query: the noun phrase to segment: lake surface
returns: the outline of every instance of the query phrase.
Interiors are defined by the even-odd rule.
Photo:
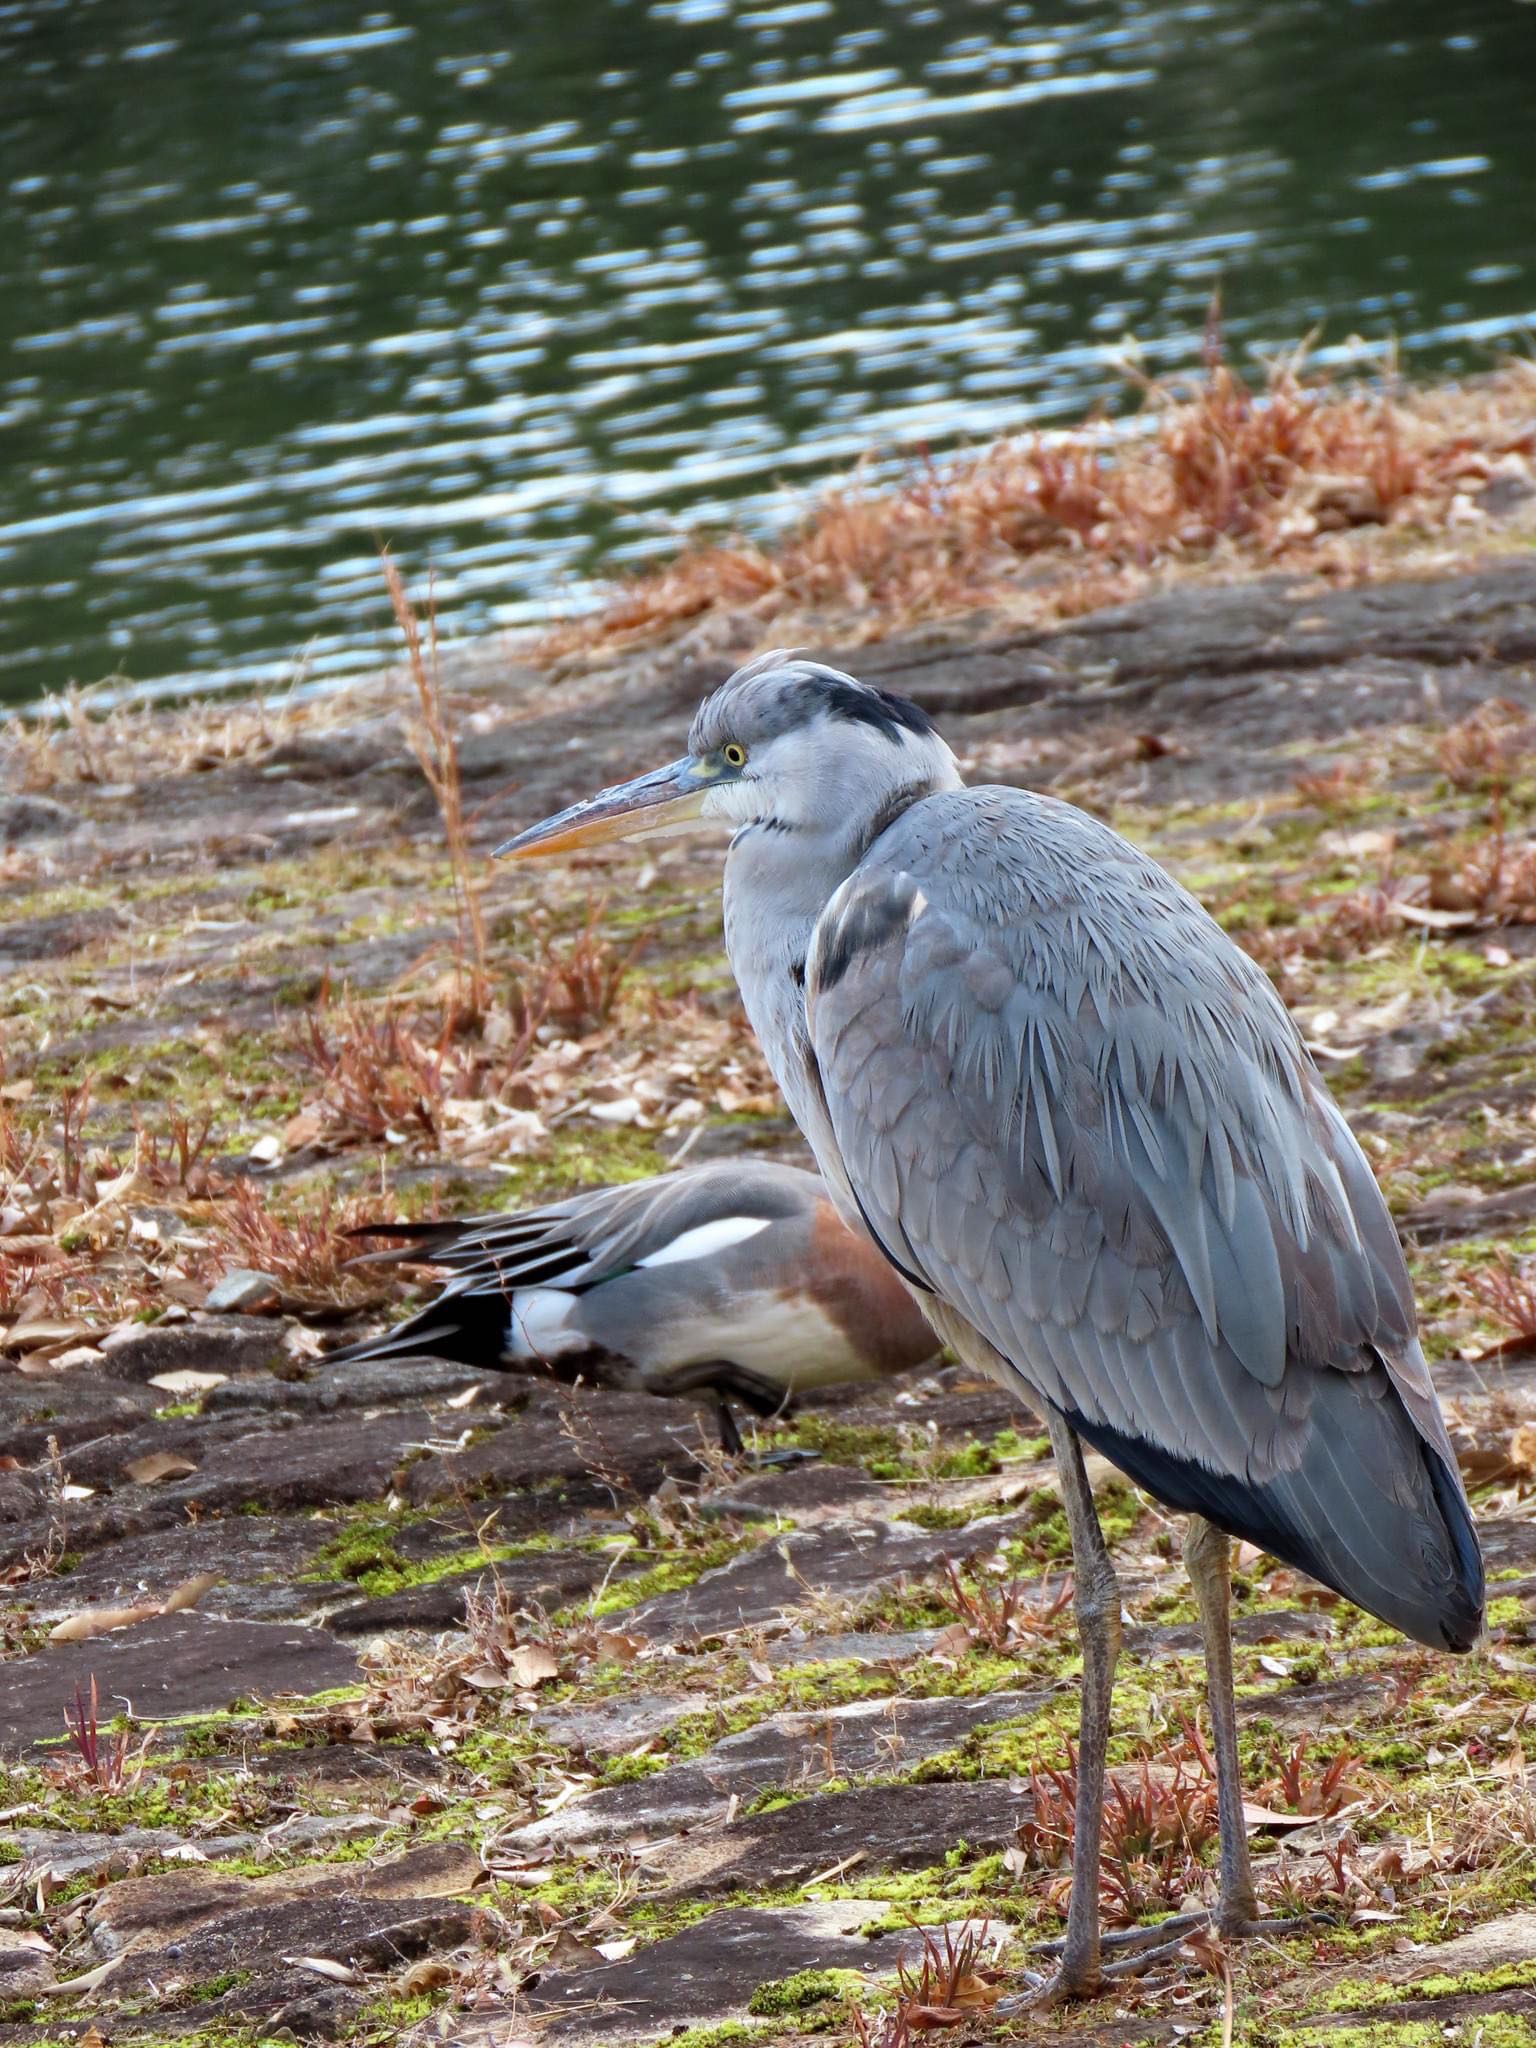
[[[373,665],[392,637],[375,556],[387,541],[414,582],[434,566],[445,628],[456,633],[543,620],[584,599],[597,572],[657,557],[696,523],[770,529],[803,487],[873,449],[882,458],[1071,418],[1119,384],[1109,354],[1129,331],[1158,369],[1194,363],[1209,292],[1220,279],[1233,354],[1283,347],[1320,324],[1325,355],[1396,338],[1409,369],[1480,368],[1516,345],[1536,314],[1536,5],[1518,0],[1230,0],[1157,6],[1104,0],[449,0],[392,14],[341,0],[0,0],[0,699],[18,701],[73,678],[268,680]]]

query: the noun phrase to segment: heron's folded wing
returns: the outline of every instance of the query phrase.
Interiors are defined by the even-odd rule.
[[[1212,1470],[1255,1479],[1295,1463],[1320,1372],[1391,1371],[1441,1445],[1444,1434],[1416,1345],[1411,1295],[1395,1232],[1369,1169],[1264,977],[1167,875],[1081,813],[1012,791],[973,791],[931,801],[880,839],[819,921],[806,983],[811,1048],[840,1158],[872,1232],[894,1260],[960,1312],[1042,1395],[1088,1422],[1143,1439]]]

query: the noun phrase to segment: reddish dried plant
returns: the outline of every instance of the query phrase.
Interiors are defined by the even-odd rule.
[[[121,1792],[142,1765],[147,1744],[132,1752],[128,1730],[104,1731],[99,1724],[99,1700],[97,1682],[92,1673],[88,1695],[77,1680],[73,1701],[64,1706],[64,1722],[73,1753],[55,1758],[44,1768],[54,1784],[73,1790],[87,1789],[107,1793]]]
[[[1260,1789],[1260,1797],[1297,1813],[1326,1819],[1337,1813],[1353,1794],[1351,1775],[1361,1759],[1345,1750],[1318,1766],[1307,1765],[1308,1741],[1305,1736],[1298,1739],[1280,1764],[1275,1777]]]
[[[907,2048],[913,2036],[957,2027],[987,2015],[1001,1996],[1005,1973],[982,1960],[989,1933],[987,1921],[937,1931],[918,1929],[921,1947],[915,1958],[903,1956],[899,1963],[895,2006],[873,2019],[857,2005],[849,2010],[849,2027],[857,2048]]]
[[[1202,1852],[1216,1840],[1219,1829],[1214,1765],[1198,1732],[1187,1724],[1180,1742],[1108,1777],[1105,1796],[1100,1879],[1102,1910],[1114,1924],[1131,1925],[1152,1912],[1174,1909],[1203,1879]],[[1018,1846],[1026,1867],[1066,1872],[1074,1849],[1077,1788],[1077,1752],[1069,1748],[1069,1765],[1032,1770],[1030,1814],[1018,1829]]]
[[[953,1560],[946,1556],[943,1560],[948,1605],[975,1640],[998,1654],[1006,1654],[1024,1639],[1045,1634],[1070,1605],[1073,1598],[1073,1581],[1066,1579],[1050,1594],[1036,1581],[1015,1579],[992,1588],[979,1581],[967,1584]]]
[[[770,547],[740,538],[693,547],[668,566],[633,578],[595,615],[560,628],[545,641],[546,654],[643,640],[709,613],[751,613],[757,620],[850,607],[888,623],[994,602],[1016,587],[1020,565],[1050,555],[1143,567],[1236,543],[1267,555],[1349,527],[1383,523],[1410,500],[1432,517],[1446,509],[1461,479],[1488,465],[1466,423],[1439,417],[1431,406],[1305,380],[1299,358],[1271,367],[1261,390],[1252,389],[1222,358],[1219,326],[1212,321],[1203,378],[1184,388],[1139,380],[1155,431],[1112,440],[1097,419],[1070,434],[1026,435],[940,465],[924,458],[891,491],[872,491],[862,473],[828,491],[809,517]],[[1482,437],[1502,455],[1536,443],[1524,421],[1512,433],[1490,401]],[[1062,582],[1057,611],[1075,610],[1076,577]]]

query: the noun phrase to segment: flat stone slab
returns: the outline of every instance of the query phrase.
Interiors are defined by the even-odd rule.
[[[397,1470],[412,1451],[438,1433],[433,1417],[424,1408],[391,1410],[381,1415],[299,1418],[286,1428],[242,1429],[240,1417],[184,1419],[118,1442],[90,1482],[115,1489],[72,1507],[68,1525],[71,1548],[88,1549],[128,1536],[187,1522],[189,1511],[203,1521],[249,1508],[294,1509],[383,1499]],[[25,1481],[30,1504],[8,1512],[4,1487],[0,1491],[0,1566],[45,1549],[50,1533],[48,1510],[37,1503],[37,1474],[0,1474],[0,1479]],[[148,1487],[120,1480],[122,1461],[141,1449],[187,1449],[198,1468],[194,1474]]]
[[[308,1694],[355,1683],[359,1671],[354,1653],[324,1630],[220,1619],[192,1611],[160,1617],[86,1641],[45,1648],[28,1657],[0,1663],[0,1745],[15,1751],[63,1733],[63,1705],[96,1676],[102,1720],[130,1705],[136,1717],[149,1720],[223,1709],[236,1699]]]
[[[645,1857],[646,1868],[663,1878],[666,1896],[720,1895],[740,1889],[804,1885],[824,1872],[839,1870],[839,1882],[856,1885],[860,1873],[929,1867],[947,1848],[962,1840],[974,1851],[989,1852],[1012,1845],[1020,1818],[1029,1811],[1029,1791],[1007,1779],[875,1785],[838,1793],[824,1793],[716,1830],[700,1830]]]
[[[50,1436],[65,1450],[88,1439],[135,1429],[169,1398],[156,1389],[143,1387],[126,1378],[74,1372],[47,1376],[8,1374],[0,1377],[0,1443],[7,1454],[28,1465],[44,1457]]]
[[[238,1516],[158,1529],[125,1538],[89,1553],[67,1574],[31,1582],[24,1591],[36,1618],[50,1622],[86,1607],[128,1604],[135,1600],[161,1597],[197,1573],[219,1572],[223,1582],[204,1595],[198,1606],[199,1614],[265,1621],[285,1621],[312,1614],[324,1603],[356,1590],[344,1584],[315,1583],[302,1578],[320,1547],[335,1531],[328,1524],[301,1517]]]
[[[1536,1958],[1536,1908],[1502,1916],[1440,1944],[1427,1945],[1381,1959],[1380,1974],[1393,1983],[1408,1985],[1431,1978],[1483,1973]]]
[[[598,1843],[638,1843],[681,1832],[724,1817],[733,1800],[744,1804],[766,1789],[803,1787],[810,1790],[829,1780],[885,1775],[959,1745],[975,1727],[1034,1715],[1050,1696],[1038,1692],[911,1700],[896,1697],[863,1701],[824,1710],[777,1714],[716,1743],[704,1756],[578,1799],[502,1838],[507,1844],[530,1853],[557,1845],[563,1852]]]
[[[485,1564],[387,1595],[348,1603],[330,1614],[326,1625],[339,1634],[371,1634],[390,1629],[409,1628],[440,1630],[459,1627],[464,1623],[466,1595],[478,1585],[497,1583],[514,1608],[534,1604],[549,1610],[584,1595],[600,1583],[612,1566],[612,1555],[575,1550],[542,1552],[536,1556]]]
[[[274,1318],[196,1314],[184,1322],[150,1326],[110,1347],[106,1371],[125,1379],[143,1383],[167,1372],[184,1370],[231,1375],[265,1371],[284,1360],[282,1323]]]
[[[584,1706],[560,1707],[542,1710],[530,1717],[530,1725],[558,1746],[598,1761],[627,1753],[694,1713],[721,1705],[714,1696],[702,1693],[677,1695],[636,1693]]]
[[[53,1889],[80,1876],[126,1881],[146,1863],[193,1841],[200,1857],[215,1861],[222,1857],[249,1856],[259,1852],[259,1837],[244,1833],[216,1837],[196,1836],[172,1828],[126,1829],[117,1834],[20,1827],[8,1828],[6,1841],[19,1852],[18,1881],[25,1887],[42,1881]]]
[[[809,1597],[851,1598],[913,1575],[933,1571],[947,1555],[958,1560],[993,1548],[1035,1526],[1035,1517],[1028,1512],[982,1518],[964,1528],[934,1531],[898,1521],[842,1522],[784,1534],[702,1576],[689,1587],[659,1597],[625,1614],[625,1625],[663,1643],[685,1642],[772,1622],[803,1609]]]
[[[903,1663],[932,1651],[943,1631],[933,1628],[892,1632],[858,1631],[829,1635],[808,1635],[797,1628],[765,1646],[764,1659],[773,1668],[820,1663],[847,1661],[864,1664]]]
[[[521,1406],[528,1398],[527,1384],[510,1375],[435,1359],[407,1357],[365,1361],[330,1368],[320,1359],[310,1379],[283,1380],[268,1375],[232,1380],[209,1390],[202,1403],[205,1413],[263,1412],[314,1415],[385,1406],[443,1401],[471,1386],[480,1388],[476,1406]]]
[[[856,1930],[885,1909],[870,1902],[857,1900],[799,1907],[727,1910],[616,1963],[581,1971],[543,1975],[529,1999],[529,2009],[539,2024],[539,2037],[581,2048],[584,2043],[620,2044],[662,2041],[683,2028],[748,2018],[748,2003],[757,1987],[809,1969],[841,1968],[879,1974],[894,1970],[902,1952],[917,1945],[916,1937],[863,1939]],[[507,2039],[508,2018],[467,2017],[467,2025],[454,2033],[462,2048],[492,2048]]]
[[[417,1958],[446,1955],[476,1937],[480,1913],[460,1896],[479,1878],[478,1858],[456,1845],[432,1845],[381,1865],[301,1869],[255,1878],[199,1870],[161,1874],[115,1884],[91,1910],[87,1923],[97,1952],[117,1964],[109,1980],[115,1997],[173,1999],[176,1992],[237,1972],[241,1979],[220,1997],[198,2004],[203,2023],[249,2014],[261,2017],[263,2031],[326,2036],[380,1986],[382,1978]],[[304,1968],[301,1958],[319,1958],[374,1977],[372,1983],[341,1984]]]
[[[667,1475],[696,1476],[703,1413],[683,1401],[617,1391],[564,1390],[534,1380],[526,1383],[528,1397],[513,1423],[461,1450],[439,1454],[415,1462],[406,1475],[404,1492],[413,1505],[504,1491],[512,1495],[562,1480],[572,1501],[613,1501],[616,1483],[643,1498],[654,1492]],[[704,1424],[703,1435],[708,1437],[714,1425]]]

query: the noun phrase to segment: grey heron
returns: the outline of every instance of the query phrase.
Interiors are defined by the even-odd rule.
[[[1055,1996],[1089,1994],[1102,1978],[1098,1875],[1104,1771],[1121,1606],[1079,1449],[1085,1440],[1163,1503],[1192,1517],[1185,1551],[1202,1625],[1221,1829],[1218,1926],[1235,1935],[1261,1925],[1245,1835],[1231,1663],[1229,1538],[1246,1538],[1430,1647],[1467,1651],[1481,1632],[1484,1571],[1473,1521],[1418,1337],[1410,1281],[1392,1220],[1366,1160],[1268,979],[1172,877],[1104,823],[1046,794],[964,785],[950,749],[918,706],[820,664],[773,652],[743,667],[702,703],[681,760],[568,808],[498,850],[523,857],[718,820],[733,827],[723,880],[727,952],[755,1033],[842,1212],[865,1227],[953,1350],[1026,1394],[1046,1415],[1073,1544],[1083,1680],[1073,1877]]]
[[[491,1368],[546,1370],[555,1377],[669,1396],[711,1394],[717,1403],[722,1443],[732,1455],[743,1450],[730,1402],[765,1417],[782,1412],[795,1395],[825,1385],[884,1379],[933,1359],[940,1344],[909,1293],[863,1232],[844,1225],[816,1174],[769,1162],[731,1159],[594,1191],[524,1213],[365,1226],[357,1235],[395,1240],[395,1248],[368,1258],[431,1264],[453,1275],[445,1290],[419,1313],[379,1335],[330,1355],[329,1365],[418,1353]]]

